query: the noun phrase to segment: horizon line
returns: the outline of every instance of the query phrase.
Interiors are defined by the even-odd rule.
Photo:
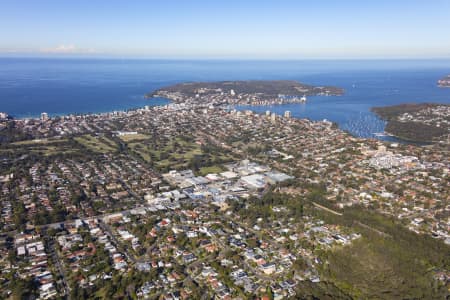
[[[376,57],[302,57],[304,58],[296,57],[276,57],[223,57],[219,56],[207,57],[180,57],[172,56],[168,57],[150,56],[138,56],[104,55],[74,55],[76,54],[68,55],[35,55],[3,53],[0,52],[0,59],[56,59],[54,60],[63,59],[94,59],[117,60],[144,60],[167,61],[315,61],[327,61],[331,60],[338,61],[373,61],[382,60],[386,61],[393,60],[391,61],[424,60],[450,60],[450,56],[432,56],[428,57],[418,56],[414,56],[382,57],[384,56]]]

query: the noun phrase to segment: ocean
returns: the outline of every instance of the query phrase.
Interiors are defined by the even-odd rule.
[[[144,94],[164,86],[187,81],[248,80],[271,80],[282,79],[297,80],[307,84],[320,85],[334,85],[345,89],[345,95],[336,97],[309,97],[307,103],[270,106],[235,107],[239,109],[249,109],[259,112],[269,110],[281,115],[287,110],[292,112],[293,117],[320,120],[326,119],[337,123],[341,128],[361,137],[374,137],[375,133],[383,132],[385,123],[370,112],[370,107],[407,103],[433,102],[450,104],[450,89],[437,88],[436,81],[450,72],[450,60],[307,60],[303,61],[185,60],[104,59],[54,58],[0,58],[0,112],[5,112],[17,118],[36,117],[42,112],[46,112],[51,116],[75,113],[94,113],[130,109],[150,105],[163,105],[170,102],[164,98],[145,99]]]

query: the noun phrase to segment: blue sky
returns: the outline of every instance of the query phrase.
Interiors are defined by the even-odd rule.
[[[260,0],[256,1],[234,0],[218,1],[212,0],[25,0],[0,0],[0,55],[88,56],[104,56],[166,58],[246,58],[295,59],[318,58],[450,58],[450,0],[380,0],[374,1],[352,0]]]

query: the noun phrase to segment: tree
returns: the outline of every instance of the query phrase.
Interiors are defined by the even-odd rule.
[[[12,295],[12,299],[18,299],[16,300],[27,299],[32,299],[36,297],[37,295],[37,286],[35,282],[30,278],[31,279],[25,279],[15,278],[11,281],[10,288],[11,286]]]
[[[270,300],[273,300],[274,299],[274,295],[272,290],[270,286],[269,287],[268,286],[266,290],[267,296],[268,296]]]

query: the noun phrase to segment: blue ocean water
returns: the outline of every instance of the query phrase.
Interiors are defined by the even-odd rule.
[[[346,92],[344,96],[336,97],[309,97],[307,104],[294,104],[271,106],[238,107],[238,109],[250,109],[261,112],[268,110],[281,114],[290,109],[294,117],[318,120],[327,119],[338,123],[340,127],[362,137],[373,136],[373,132],[383,132],[384,123],[370,112],[370,107],[407,103],[434,102],[450,104],[450,89],[441,89],[436,86],[436,80],[450,73],[450,60],[341,60],[275,61],[221,61],[199,60],[194,61],[121,59],[0,58],[0,110],[18,118],[35,117],[45,110],[50,116],[74,113],[102,112],[140,107],[147,105],[159,105],[169,103],[164,99],[145,99],[143,95],[158,88],[180,82],[189,81],[241,80],[254,79],[290,79],[316,85],[332,85],[344,88]]]

